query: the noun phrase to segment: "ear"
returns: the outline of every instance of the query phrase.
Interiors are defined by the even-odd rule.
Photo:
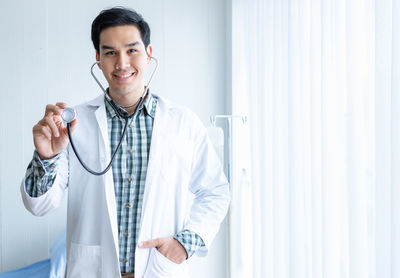
[[[100,59],[98,51],[96,51],[96,61],[100,61]],[[100,69],[102,69],[101,66],[101,64],[99,63],[97,64]]]
[[[148,59],[148,63],[150,63],[152,54],[152,46],[149,44],[147,47],[146,51],[147,53]]]

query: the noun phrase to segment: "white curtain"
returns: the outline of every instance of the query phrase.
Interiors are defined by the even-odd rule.
[[[232,177],[233,199],[230,216],[230,277],[380,277],[400,277],[400,1],[378,0],[317,0],[313,1],[263,0],[232,0],[232,114],[249,116],[247,125],[234,121],[233,141],[233,168]]]

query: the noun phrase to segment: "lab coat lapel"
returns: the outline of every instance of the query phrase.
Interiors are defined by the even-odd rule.
[[[148,168],[147,172],[143,202],[142,217],[141,215],[142,223],[145,216],[144,213],[146,210],[146,215],[152,215],[149,212],[153,210],[154,204],[148,202],[150,192],[155,192],[149,188],[153,185],[155,177],[159,174],[161,165],[163,154],[166,149],[166,147],[163,143],[168,135],[167,128],[166,130],[168,119],[168,110],[165,102],[159,97],[159,99],[156,110],[152,134],[151,144],[149,156]]]
[[[100,132],[99,137],[100,135],[99,142],[99,155],[101,159],[101,163],[102,167],[108,166],[104,164],[106,164],[110,157],[110,152],[109,148],[105,147],[110,145],[109,144],[107,121],[105,106],[103,100],[103,104],[98,107],[95,112],[95,114],[98,125]]]
[[[155,187],[157,184],[157,179],[161,165],[161,159],[165,150],[165,146],[163,144],[165,136],[167,136],[166,124],[168,115],[167,109],[165,103],[158,97],[158,101],[154,120],[152,134],[148,165],[143,199],[141,217],[140,233],[138,241],[150,240],[153,236],[152,219],[155,209],[156,192]],[[142,248],[136,248],[135,257],[135,272],[141,277],[140,273],[144,273],[148,261],[150,249]]]
[[[99,106],[95,111],[95,115],[99,129],[99,139],[98,137],[99,146],[98,146],[101,168],[101,170],[105,169],[111,159],[109,138],[108,133],[108,127],[106,111],[104,100],[104,96],[101,96],[100,99],[96,99]],[[107,209],[111,226],[115,247],[117,254],[119,253],[118,236],[118,229],[116,213],[116,206],[114,186],[113,178],[112,173],[112,168],[102,177],[105,179],[105,193],[107,205]]]

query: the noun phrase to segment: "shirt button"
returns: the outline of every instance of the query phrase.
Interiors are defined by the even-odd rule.
[[[130,123],[129,128],[132,128],[134,126],[131,124]]]
[[[126,208],[130,208],[131,206],[129,203],[125,205]]]
[[[129,235],[128,231],[127,233],[126,231],[124,234],[125,237],[128,237]]]
[[[55,169],[55,167],[56,166],[52,165],[48,168],[53,169]]]
[[[133,153],[133,149],[129,149],[131,150],[128,150],[129,153]]]
[[[123,263],[127,263],[127,259],[125,257],[122,261]]]
[[[129,176],[128,181],[131,182],[132,180],[131,176],[130,178]]]

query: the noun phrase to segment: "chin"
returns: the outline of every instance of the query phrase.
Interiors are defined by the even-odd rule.
[[[113,90],[116,94],[126,96],[124,95],[129,95],[134,93],[135,92],[135,88],[133,87],[126,87],[120,88],[116,87],[116,89],[114,86]]]

